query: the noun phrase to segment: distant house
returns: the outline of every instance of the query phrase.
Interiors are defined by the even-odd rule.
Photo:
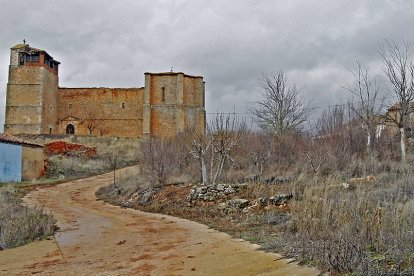
[[[0,182],[20,182],[23,180],[30,180],[38,178],[44,173],[44,155],[43,146],[32,142],[27,141],[11,135],[0,133]]]
[[[397,126],[397,122],[399,122],[400,118],[400,103],[396,102],[395,104],[388,108],[386,113],[381,122],[378,123],[376,136],[377,134],[378,138],[385,129],[391,133],[395,134],[400,131]],[[414,128],[414,103],[412,102],[409,104],[407,118],[405,124],[405,131],[408,138],[412,137],[412,131]]]

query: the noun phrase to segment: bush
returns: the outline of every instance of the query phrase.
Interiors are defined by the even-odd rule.
[[[352,272],[375,275],[384,273],[407,272],[414,264],[413,259],[414,237],[411,232],[414,224],[414,175],[400,175],[383,182],[361,184],[353,188],[344,188],[339,177],[331,176],[332,177],[307,179],[302,196],[291,205],[291,224],[285,236],[300,250],[299,257],[321,267],[335,272],[346,273]]]
[[[44,210],[37,208],[30,208],[22,204],[21,200],[17,195],[15,190],[10,187],[0,188],[0,250],[11,248],[23,245],[32,241],[44,238],[53,234],[54,228],[54,220],[52,216],[44,212]]]
[[[161,186],[165,185],[169,179],[180,166],[180,162],[182,161],[180,149],[176,140],[168,139],[151,138],[146,141],[142,144],[141,150],[139,156],[140,165],[144,174],[152,184],[156,185]]]
[[[54,178],[58,177],[63,178],[75,178],[91,176],[111,171],[114,167],[114,166],[109,157],[112,157],[112,161],[116,161],[116,169],[137,164],[137,157],[140,146],[138,140],[126,140],[122,139],[116,140],[114,139],[107,143],[95,143],[97,150],[97,155],[92,158],[88,158],[80,156],[70,156],[54,155],[49,157],[48,162],[48,168],[45,175],[50,178]]]

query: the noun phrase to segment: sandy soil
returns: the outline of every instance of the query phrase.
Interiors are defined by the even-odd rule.
[[[318,271],[313,268],[299,266],[278,255],[257,251],[257,246],[241,240],[236,240],[225,234],[211,229],[199,223],[164,215],[153,214],[112,206],[96,200],[94,193],[99,187],[111,184],[111,173],[99,176],[67,183],[31,192],[25,199],[26,203],[41,206],[52,212],[57,219],[60,230],[49,240],[37,242],[18,248],[0,252],[0,275],[162,275],[317,275]],[[122,169],[119,174],[128,173],[128,169]]]

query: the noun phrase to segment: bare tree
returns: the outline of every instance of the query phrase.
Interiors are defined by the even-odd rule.
[[[414,100],[414,68],[410,46],[407,42],[403,42],[401,46],[394,41],[385,41],[380,47],[379,52],[383,59],[384,63],[383,70],[391,85],[389,93],[397,98],[397,104],[395,107],[395,113],[387,112],[387,120],[392,121],[400,130],[401,161],[406,162],[406,145],[407,141],[406,136],[405,129],[408,125],[409,121],[409,115],[414,111],[409,104]]]
[[[102,122],[99,118],[97,110],[89,108],[85,108],[83,115],[82,123],[84,123],[88,129],[89,135],[92,135],[93,131],[97,128],[102,124]]]
[[[204,185],[209,185],[214,188],[222,173],[226,163],[233,162],[232,156],[233,152],[240,141],[241,136],[246,130],[245,123],[240,121],[235,118],[235,114],[228,114],[218,113],[208,125],[205,132],[203,132],[196,130],[187,130],[187,148],[189,154],[200,162],[201,180]],[[208,169],[207,164],[210,160],[210,166]]]
[[[229,161],[233,162],[231,154],[235,147],[239,144],[240,140],[242,134],[246,132],[246,125],[244,121],[239,121],[236,117],[235,119],[235,114],[225,114],[221,113],[216,115],[215,117],[211,122],[209,130],[213,138],[213,151],[214,155],[211,160],[212,162],[217,159],[215,172],[213,177],[212,178],[212,186],[214,187],[218,179],[219,180],[226,162]],[[213,164],[212,167],[211,165],[213,175]]]
[[[250,110],[259,126],[264,130],[268,131],[274,134],[282,135],[286,133],[297,131],[309,117],[311,113],[310,102],[306,103],[301,100],[299,96],[300,89],[295,84],[291,85],[288,83],[288,79],[283,71],[273,72],[264,73],[259,80],[259,84],[262,90],[261,93],[261,99],[255,102],[253,107]]]
[[[350,92],[353,96],[352,102],[349,106],[353,112],[354,115],[362,122],[362,126],[367,136],[367,152],[370,156],[372,152],[375,134],[378,116],[382,110],[384,101],[384,98],[379,96],[380,87],[375,78],[370,75],[367,67],[363,67],[357,59],[355,68],[350,70],[354,78],[354,82],[343,87]]]
[[[179,153],[177,150],[177,146],[176,141],[170,139],[150,138],[149,140],[144,142],[141,147],[140,156],[140,163],[142,170],[147,176],[151,182],[157,185],[161,186],[166,184],[168,179],[172,174],[177,167],[180,159]]]
[[[350,122],[349,112],[347,112],[347,106],[344,104],[339,104],[329,107],[323,111],[319,119],[317,120],[315,128],[316,128],[316,137],[323,138],[327,136],[332,136],[342,131],[346,125]]]
[[[121,153],[119,152],[112,152],[107,155],[107,159],[110,165],[111,169],[113,173],[113,184],[117,183],[116,182],[116,170],[119,168],[121,156],[120,157]]]
[[[254,168],[254,177],[258,179],[262,178],[265,163],[269,160],[271,156],[274,151],[273,139],[272,139],[271,135],[260,133],[251,133],[245,137],[245,141],[247,144],[243,147],[247,147],[247,152],[249,156],[248,158],[253,162]]]
[[[206,163],[206,158],[208,154],[213,141],[213,137],[211,136],[209,131],[205,132],[198,131],[194,129],[190,129],[192,130],[187,130],[187,135],[185,136],[188,141],[186,142],[188,151],[191,156],[199,161],[200,165],[201,175],[201,181],[203,185],[208,185],[209,183],[207,168]]]

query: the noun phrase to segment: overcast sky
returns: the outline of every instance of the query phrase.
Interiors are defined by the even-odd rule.
[[[0,0],[0,115],[1,129],[4,122],[4,111],[10,48],[24,39],[33,47],[44,49],[61,63],[60,72],[60,87],[142,87],[144,83],[144,72],[168,72],[171,67],[186,74],[203,76],[206,83],[206,112],[247,112],[247,106],[259,96],[258,78],[262,72],[284,70],[291,81],[303,87],[302,96],[306,99],[313,99],[314,106],[323,106],[346,101],[350,95],[341,87],[351,80],[349,70],[357,58],[364,64],[370,66],[374,73],[381,74],[381,60],[378,54],[378,46],[384,39],[413,42],[414,2],[409,0],[361,0],[357,1],[341,0],[236,0],[231,1],[213,0],[205,1],[191,0],[120,0],[116,1],[96,0],[53,0],[21,1]]]

